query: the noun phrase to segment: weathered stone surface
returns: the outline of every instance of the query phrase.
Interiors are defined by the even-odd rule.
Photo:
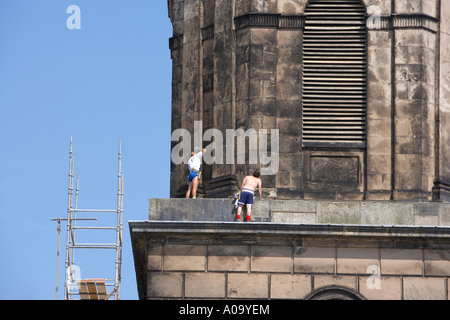
[[[380,252],[381,274],[386,275],[390,275],[394,274],[401,275],[423,275],[422,250],[418,249],[381,249]]]
[[[228,246],[224,245],[218,246],[208,246],[208,271],[228,271],[232,272],[241,271],[246,272],[249,268],[249,247],[245,246]]]
[[[406,277],[403,279],[404,295],[404,300],[445,300],[445,278],[415,277]]]
[[[169,13],[174,29],[174,36],[171,40],[173,67],[172,101],[173,129],[184,128],[191,130],[193,120],[203,120],[205,128],[216,128],[222,131],[235,128],[278,129],[280,133],[280,168],[275,178],[266,178],[269,189],[273,188],[277,199],[409,200],[448,199],[450,179],[448,137],[450,118],[448,110],[448,42],[448,4],[442,0],[438,6],[435,0],[396,1],[394,6],[388,1],[364,0],[370,18],[380,19],[381,24],[367,29],[367,38],[366,147],[362,149],[358,166],[335,162],[346,159],[308,157],[309,150],[302,147],[302,79],[304,16],[307,0],[236,1],[192,1],[169,1]],[[236,175],[238,185],[251,169],[249,165],[214,164],[207,167],[202,179],[205,186],[215,179],[230,175]],[[171,196],[182,196],[185,182],[185,171],[171,166]],[[228,189],[218,193],[206,188],[205,197],[229,197],[236,190]],[[338,150],[350,156],[346,160],[351,161],[355,150],[346,150],[339,146]],[[317,178],[324,183],[310,182],[308,178]],[[347,185],[335,184],[336,180],[347,182]],[[293,167],[289,158],[298,160]],[[289,19],[297,23],[286,24]],[[359,175],[352,175],[359,169]]]
[[[332,274],[336,272],[336,251],[334,248],[320,247],[296,247],[294,255],[294,273],[325,273]]]
[[[251,249],[251,272],[292,272],[292,248],[288,247],[284,248],[281,248],[277,246],[253,246]]]
[[[450,245],[447,232],[436,227],[391,226],[331,225],[299,225],[267,223],[199,222],[163,221],[130,222],[130,227],[140,298],[153,299],[194,299],[301,299],[310,297],[313,292],[321,291],[344,290],[355,293],[366,299],[441,299],[446,297],[449,264],[448,249]]]
[[[173,25],[173,36],[169,42],[172,61],[172,129],[185,128],[192,133],[195,120],[203,120],[203,130],[214,128],[224,133],[226,129],[279,129],[279,169],[276,175],[263,176],[263,201],[255,200],[251,223],[236,222],[232,199],[246,174],[250,174],[261,163],[250,163],[247,150],[235,149],[235,157],[243,155],[246,163],[205,164],[200,195],[210,199],[150,199],[149,221],[130,224],[140,298],[157,299],[209,298],[246,299],[302,299],[314,290],[344,289],[368,299],[447,299],[450,288],[448,227],[450,219],[450,2],[430,0],[363,0],[369,20],[380,14],[380,25],[369,25],[367,32],[366,74],[361,76],[368,86],[361,96],[366,102],[364,113],[366,136],[363,144],[351,149],[338,144],[314,148],[302,142],[302,114],[306,99],[302,90],[304,56],[303,51],[309,40],[304,35],[306,0],[169,0],[169,15]],[[183,196],[186,188],[186,166],[171,164],[171,197]],[[248,150],[258,150],[254,142]]]
[[[255,200],[252,212],[252,220],[261,222],[318,224],[383,225],[450,226],[450,204],[437,202],[398,202],[376,201],[340,201],[306,200]],[[236,213],[234,206],[234,200],[230,199],[150,199],[149,220],[186,221],[234,221]]]
[[[402,282],[401,278],[397,277],[385,277],[383,276],[379,278],[379,287],[373,282],[373,278],[365,277],[359,277],[359,288],[360,292],[363,296],[369,300],[402,300]]]
[[[221,273],[187,273],[185,281],[185,298],[225,298],[225,274]]]
[[[363,274],[367,273],[367,269],[372,265],[379,266],[379,253],[377,249],[350,248],[337,248],[337,273],[342,274],[355,273],[359,274]]]
[[[450,252],[443,250],[424,250],[424,272],[426,276],[450,276]]]
[[[300,275],[272,274],[271,277],[271,289],[270,294],[272,299],[303,299],[311,290],[311,275]]]
[[[314,278],[314,288],[315,290],[321,288],[331,286],[340,286],[348,288],[353,289],[355,290],[357,286],[357,277],[355,276],[327,275],[315,275]]]
[[[175,271],[178,270],[190,270],[201,271],[205,270],[206,260],[206,246],[198,245],[166,245],[164,248],[164,270],[168,271],[169,270]]]
[[[167,298],[181,298],[183,294],[182,290],[182,286],[183,282],[182,279],[182,273],[178,273],[168,272],[162,273],[148,272],[148,285],[147,292],[148,298],[158,298],[162,297]]]
[[[268,274],[253,274],[233,273],[229,273],[228,276],[228,289],[227,296],[231,298],[246,298],[250,299],[263,298],[268,298],[269,286]]]

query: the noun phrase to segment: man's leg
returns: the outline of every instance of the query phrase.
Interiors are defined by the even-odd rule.
[[[199,184],[199,180],[198,177],[195,177],[192,181],[193,186],[192,188],[192,192],[193,198],[196,198],[198,185]]]
[[[248,204],[246,205],[247,209],[247,219],[249,222],[251,218],[252,206],[251,204]]]
[[[188,183],[190,184],[189,185],[188,190],[186,194],[186,199],[190,198],[190,196],[192,188],[192,183],[193,185],[192,181]]]
[[[237,210],[237,214],[236,219],[240,219],[241,214],[243,206],[243,204],[239,204]]]

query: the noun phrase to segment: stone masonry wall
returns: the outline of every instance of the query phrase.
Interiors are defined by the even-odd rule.
[[[313,241],[302,246],[291,246],[224,244],[178,244],[173,240],[163,244],[148,244],[148,269],[147,298],[207,299],[211,298],[222,299],[226,298],[267,299],[303,299],[313,291],[327,286],[340,286],[357,292],[367,299],[404,300],[448,300],[448,278],[450,274],[450,257],[447,250],[378,248],[378,244],[373,243],[374,247],[340,247],[326,246],[323,241]],[[373,274],[380,269],[379,286],[375,282]]]
[[[448,140],[449,136],[448,88],[447,25],[449,4],[445,1],[425,0],[410,1],[402,0],[364,0],[368,17],[376,13],[380,26],[367,28],[367,136],[365,149],[324,148],[320,149],[302,147],[301,131],[302,83],[302,56],[304,17],[307,0],[169,0],[169,14],[173,24],[173,36],[170,41],[173,63],[172,98],[172,129],[183,128],[193,133],[194,121],[202,121],[204,130],[215,128],[225,133],[225,129],[278,129],[280,137],[279,170],[277,174],[263,177],[265,196],[275,199],[418,200],[445,200],[450,189]],[[245,164],[220,164],[204,165],[200,193],[207,197],[227,197],[234,194],[245,175],[250,174],[259,164],[249,164],[248,155]],[[182,196],[186,187],[186,165],[171,165],[171,197]],[[248,149],[234,152],[247,153]]]
[[[341,291],[340,299],[444,300],[449,299],[450,251],[448,228],[436,227],[355,226],[306,224],[302,225],[271,223],[235,223],[231,222],[129,221],[140,299],[313,299],[319,293]]]

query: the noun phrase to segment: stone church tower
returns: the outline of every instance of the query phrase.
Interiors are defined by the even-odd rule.
[[[169,16],[174,27],[170,45],[173,68],[172,95],[172,132],[184,132],[189,148],[180,156],[178,136],[172,134],[172,156],[187,157],[194,146],[208,147],[214,139],[214,157],[237,161],[207,161],[205,152],[201,189],[203,199],[181,199],[186,189],[187,165],[171,161],[171,199],[150,199],[148,220],[129,222],[139,299],[329,299],[450,300],[450,0],[168,0]],[[263,176],[263,200],[255,199],[250,222],[236,217],[232,197],[244,177],[258,167],[267,168],[267,158],[279,159],[276,172]],[[261,149],[260,130],[267,130],[267,157],[253,157],[255,149]],[[242,132],[251,143],[244,145],[237,142]]]
[[[169,15],[173,25],[173,37],[169,40],[173,64],[172,97],[172,130],[183,128],[194,134],[194,121],[201,121],[203,133],[210,129],[218,129],[225,138],[227,129],[278,130],[279,140],[273,154],[279,161],[277,174],[263,176],[264,196],[271,199],[415,200],[448,200],[450,196],[450,40],[450,4],[441,0],[332,0],[168,0]],[[245,149],[234,146],[234,153],[248,153],[244,162],[203,164],[201,194],[208,198],[227,197],[235,193],[244,176],[263,164],[249,161],[248,150],[257,146],[246,144]],[[186,189],[186,164],[171,165],[171,197],[182,197]],[[203,141],[204,146],[211,142]]]

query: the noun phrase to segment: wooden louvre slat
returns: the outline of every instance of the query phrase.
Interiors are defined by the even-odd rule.
[[[304,146],[340,146],[365,147],[366,131],[366,46],[367,39],[365,15],[365,8],[359,0],[310,0],[305,10],[306,17],[303,41],[302,136]]]

